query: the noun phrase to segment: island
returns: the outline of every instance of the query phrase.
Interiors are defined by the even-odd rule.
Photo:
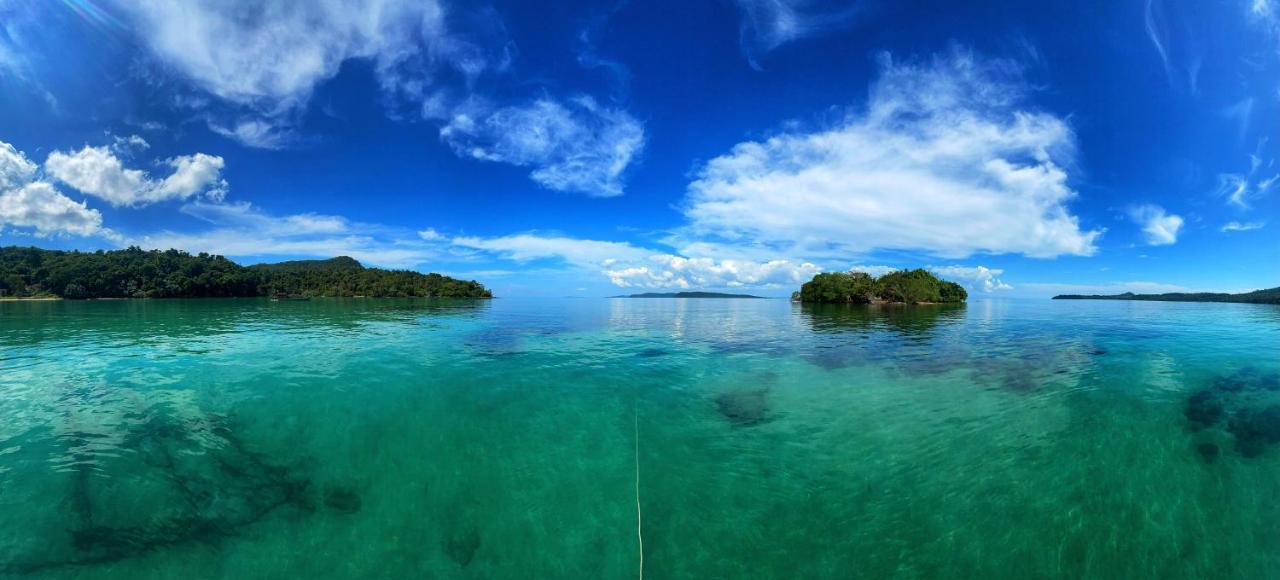
[[[1135,294],[1130,292],[1114,295],[1092,295],[1066,294],[1054,296],[1053,300],[1124,300],[1147,301],[1188,302],[1247,303],[1264,304],[1280,304],[1280,287],[1235,294],[1227,293],[1174,293],[1152,294]]]
[[[657,293],[653,292],[615,296],[611,298],[722,298],[745,299],[763,299],[763,297],[744,294],[692,291],[682,291],[684,292],[664,293]]]
[[[800,290],[792,295],[793,300],[805,303],[887,304],[930,304],[961,303],[967,300],[967,291],[957,283],[939,279],[932,273],[924,269],[916,269],[891,272],[877,278],[862,272],[839,272],[818,274],[809,282],[803,284]]]
[[[460,280],[438,274],[365,267],[355,259],[343,256],[325,260],[305,260],[243,266],[222,256],[204,253],[192,254],[177,250],[145,250],[135,247],[119,250],[88,252],[48,250],[32,247],[2,247],[0,251],[0,298],[65,298],[69,299],[245,297],[277,296],[298,297],[389,297],[490,298],[492,293],[479,282]]]

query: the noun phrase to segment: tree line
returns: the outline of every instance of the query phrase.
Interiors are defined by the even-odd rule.
[[[849,303],[853,304],[886,303],[916,304],[921,303],[959,303],[967,300],[967,291],[959,284],[939,279],[926,269],[893,271],[877,278],[863,272],[838,272],[817,274],[811,281],[802,285],[801,290],[793,295],[793,299],[808,303]]]
[[[460,280],[437,274],[423,274],[415,271],[367,268],[350,257],[242,266],[224,257],[205,253],[193,254],[177,250],[145,250],[135,247],[120,250],[88,252],[47,250],[33,247],[0,247],[0,295],[12,297],[58,297],[76,299],[103,298],[172,298],[269,296],[283,294],[294,296],[445,297],[489,298],[491,292],[478,282]]]

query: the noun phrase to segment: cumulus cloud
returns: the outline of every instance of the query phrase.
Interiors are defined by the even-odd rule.
[[[832,30],[850,23],[856,14],[857,2],[851,2],[849,6],[834,10],[814,6],[812,0],[736,0],[740,16],[740,46],[749,63],[759,69],[758,57],[786,43]]]
[[[183,200],[199,195],[218,201],[224,197],[228,186],[220,176],[225,163],[221,157],[200,153],[168,159],[164,163],[172,169],[172,173],[163,179],[153,179],[143,170],[126,168],[110,147],[104,146],[94,147],[86,146],[80,150],[68,153],[54,150],[45,161],[44,168],[48,175],[86,194],[100,198],[115,206],[137,207],[169,200]]]
[[[457,237],[451,243],[458,247],[489,253],[501,258],[522,262],[537,260],[559,260],[573,267],[602,274],[618,287],[669,288],[725,288],[750,286],[765,287],[795,284],[806,281],[822,269],[808,262],[797,263],[789,260],[755,261],[680,256],[639,247],[627,243],[530,234],[520,234],[493,238]]]
[[[716,260],[709,258],[688,258],[667,254],[649,256],[648,261],[628,264],[616,264],[603,272],[612,284],[620,287],[677,288],[683,289],[793,286],[807,281],[822,270],[813,263],[796,263],[786,260],[775,260],[761,263],[735,260]]]
[[[848,272],[858,272],[865,273],[873,277],[879,277],[892,272],[899,270],[899,268],[883,265],[856,265],[848,268]]]
[[[943,278],[956,281],[967,287],[979,289],[985,292],[992,292],[1000,290],[1011,290],[1012,286],[1003,282],[999,278],[1005,271],[1001,269],[994,269],[981,266],[972,267],[955,265],[947,266],[930,266],[926,268]]]
[[[61,193],[50,183],[36,180],[37,168],[25,155],[8,143],[0,142],[0,230],[6,226],[32,230],[37,237],[45,237],[53,235],[77,235],[81,236],[98,235],[112,236],[111,232],[102,227],[102,217],[99,211],[88,208],[84,202],[75,202]]]
[[[0,190],[9,190],[32,181],[38,167],[11,144],[0,141]]]
[[[89,209],[84,202],[77,203],[59,192],[48,182],[33,182],[14,189],[0,191],[0,226],[8,225],[23,228],[32,228],[37,237],[45,237],[58,234],[69,234],[83,236],[108,233],[102,228],[102,216],[97,210]]]
[[[622,174],[643,148],[645,138],[642,124],[625,111],[601,106],[589,97],[580,97],[563,103],[543,97],[529,104],[488,110],[455,112],[440,132],[441,138],[461,156],[534,168],[529,177],[551,190],[580,192],[598,196],[616,196],[623,192]]]
[[[186,232],[162,231],[129,239],[127,243],[155,249],[179,248],[194,252],[201,252],[240,257],[293,257],[302,256],[326,258],[341,255],[350,256],[368,265],[402,268],[412,267],[441,255],[438,248],[411,237],[413,233],[371,224],[352,222],[340,216],[309,213],[305,214],[273,215],[247,203],[223,203],[193,202],[183,206],[181,212],[210,224],[209,229]]]
[[[1162,207],[1151,204],[1146,204],[1131,208],[1129,213],[1132,220],[1140,226],[1144,235],[1147,244],[1152,246],[1163,245],[1170,245],[1176,243],[1179,232],[1184,224],[1183,217],[1167,213]]]
[[[898,63],[884,56],[879,80],[872,86],[866,110],[852,115],[833,127],[812,132],[788,131],[763,141],[744,142],[701,167],[690,186],[684,212],[690,222],[680,237],[752,241],[788,255],[854,255],[878,249],[914,250],[956,259],[978,253],[1013,253],[1036,257],[1094,254],[1100,230],[1083,230],[1066,205],[1077,195],[1068,184],[1068,169],[1074,150],[1074,135],[1065,121],[1052,115],[1020,108],[1026,88],[1011,63],[988,60],[957,50],[924,63]]]
[[[1265,226],[1265,222],[1245,222],[1231,221],[1221,227],[1221,232],[1239,232],[1250,231],[1260,229]]]

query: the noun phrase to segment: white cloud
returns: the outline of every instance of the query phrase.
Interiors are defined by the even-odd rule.
[[[466,29],[468,37],[450,32],[445,10],[437,0],[265,1],[194,0],[177,4],[160,0],[127,0],[121,3],[141,40],[160,63],[219,100],[180,98],[215,132],[251,147],[281,149],[305,140],[298,126],[316,88],[338,75],[344,62],[357,59],[371,61],[390,110],[408,104],[426,119],[442,123],[441,138],[460,156],[530,168],[532,180],[550,189],[606,196],[622,194],[622,172],[639,156],[645,140],[642,124],[622,109],[598,106],[589,96],[565,100],[544,96],[522,105],[490,104],[474,91],[479,75],[507,70],[513,49],[498,16],[482,9]]]
[[[656,253],[621,242],[598,241],[559,236],[544,236],[532,234],[518,234],[491,238],[471,237],[454,237],[451,243],[459,247],[493,253],[503,258],[521,262],[543,259],[561,259],[572,264],[590,266],[611,265],[620,261],[638,261]]]
[[[1075,149],[1072,131],[1064,121],[1052,115],[1018,109],[1024,90],[1014,66],[956,51],[925,64],[893,63],[885,56],[880,79],[873,85],[866,110],[829,129],[812,132],[787,132],[761,142],[745,142],[703,166],[691,186],[684,212],[691,222],[677,237],[744,241],[769,247],[784,255],[851,255],[879,249],[915,250],[954,259],[977,253],[1018,253],[1033,257],[1094,254],[1100,230],[1083,231],[1065,204],[1077,195],[1068,185],[1067,166]]]
[[[172,158],[164,162],[174,170],[168,177],[154,181],[145,171],[123,167],[123,162],[106,146],[94,147],[86,146],[80,150],[69,153],[54,150],[44,163],[45,171],[52,177],[86,194],[101,198],[114,206],[141,206],[169,200],[183,200],[199,195],[218,201],[226,194],[227,182],[220,177],[225,161],[220,157],[200,153]]]
[[[1134,222],[1141,226],[1147,244],[1153,246],[1174,244],[1177,240],[1179,232],[1184,224],[1183,217],[1171,214],[1167,214],[1165,210],[1159,206],[1151,204],[1146,204],[1131,208],[1129,213]]]
[[[1188,288],[1180,285],[1146,281],[1126,281],[1095,284],[1052,283],[1020,283],[1018,288],[1039,293],[1062,294],[1118,294],[1129,292],[1140,294],[1153,294],[1192,291]]]
[[[306,105],[317,85],[335,76],[345,60],[361,58],[373,59],[379,71],[388,71],[410,60],[423,58],[422,44],[444,39],[443,7],[431,0],[375,0],[291,2],[277,0],[264,2],[201,0],[176,3],[159,0],[130,0],[120,3],[139,29],[139,36],[158,59],[187,77],[193,84],[226,101],[250,107],[270,118],[288,114]]]
[[[789,42],[831,30],[848,24],[856,14],[856,2],[840,11],[825,11],[813,8],[813,2],[806,0],[736,0],[740,15],[740,44],[744,54],[753,67],[760,68],[757,60],[759,56]]]
[[[0,191],[12,189],[29,182],[34,178],[37,166],[11,144],[0,141]]]
[[[948,266],[929,266],[927,269],[944,278],[959,282],[965,286],[982,290],[984,292],[991,292],[1001,290],[1011,290],[1013,287],[998,279],[1005,271],[1001,269],[994,269],[981,266],[970,267],[954,265]]]
[[[58,191],[52,184],[37,180],[37,166],[11,144],[0,141],[0,231],[6,226],[33,230],[35,236],[40,237],[69,234],[82,236],[99,235],[114,239],[114,234],[102,226],[102,214],[96,210],[91,209],[83,202],[75,202]]]
[[[48,182],[31,182],[14,189],[0,190],[0,226],[6,225],[33,229],[37,238],[61,234],[70,234],[82,236],[99,235],[111,236],[110,232],[102,228],[102,216],[97,210],[89,209],[84,202],[77,203],[59,192]]]
[[[1269,194],[1274,186],[1280,183],[1280,173],[1260,178],[1255,178],[1254,174],[1258,173],[1259,162],[1257,157],[1253,157],[1254,170],[1249,175],[1239,174],[1219,174],[1219,195],[1226,197],[1228,203],[1241,209],[1249,209],[1253,200],[1259,199]]]
[[[302,256],[326,258],[342,255],[350,256],[365,264],[385,267],[410,268],[441,255],[436,247],[412,238],[412,232],[396,230],[375,225],[351,222],[340,216],[316,214],[272,215],[246,203],[218,203],[194,202],[183,206],[182,212],[212,225],[211,229],[191,232],[162,231],[129,239],[128,243],[147,248],[166,249],[173,248],[240,257],[293,257]]]
[[[1244,222],[1232,221],[1220,227],[1222,232],[1241,232],[1255,230],[1263,228],[1265,226],[1265,222]]]
[[[809,280],[822,269],[813,263],[794,263],[787,260],[775,260],[764,263],[734,260],[719,261],[709,258],[688,258],[667,254],[649,256],[647,263],[617,264],[603,272],[613,285],[623,287],[700,289],[705,288],[773,287],[785,285],[794,286]]]
[[[445,239],[445,236],[437,231],[433,228],[427,228],[418,232],[419,238],[425,241],[441,241]]]
[[[877,278],[886,274],[899,270],[899,268],[883,265],[856,265],[848,268],[848,272],[861,272]]]
[[[475,111],[458,110],[440,131],[441,138],[461,156],[484,161],[495,161],[534,168],[529,176],[536,182],[552,190],[581,192],[597,196],[614,196],[623,193],[622,173],[643,150],[645,137],[642,124],[624,110],[602,107],[589,97],[580,97],[563,103],[543,97],[527,105]]]
[[[642,248],[626,243],[529,234],[521,234],[494,238],[460,237],[452,239],[454,246],[490,253],[500,258],[523,262],[548,259],[560,260],[573,267],[602,274],[618,287],[672,288],[694,288],[769,287],[806,281],[822,269],[813,264],[779,260],[760,262],[745,260],[720,260],[698,257],[691,258]]]

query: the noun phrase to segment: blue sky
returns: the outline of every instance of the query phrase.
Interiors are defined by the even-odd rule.
[[[603,295],[660,289],[729,289],[784,296],[818,271],[929,267],[983,295],[1042,296],[1062,292],[1245,290],[1280,285],[1280,2],[1270,0],[1025,3],[737,1],[679,2],[470,2],[379,0],[301,2],[0,0],[0,243],[74,249],[138,246],[214,252],[248,263],[346,254],[372,265],[435,271],[481,280],[501,295]]]

